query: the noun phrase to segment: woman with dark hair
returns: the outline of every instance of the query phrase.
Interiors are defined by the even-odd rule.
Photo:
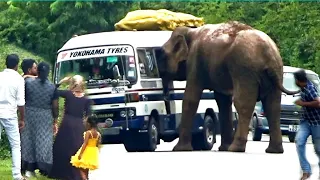
[[[76,75],[72,77],[67,77],[61,80],[57,86],[63,83],[69,82],[69,90],[58,90],[58,94],[65,99],[65,105],[63,118],[57,134],[55,140],[53,147],[53,165],[52,170],[49,177],[53,179],[74,180],[81,180],[80,170],[73,166],[70,162],[71,157],[74,155],[81,146],[83,142],[83,135],[85,128],[83,122],[90,115],[91,111],[90,112],[91,101],[85,95],[85,82],[82,76]]]
[[[53,159],[52,150],[54,137],[54,133],[56,132],[58,113],[58,94],[55,85],[48,80],[48,76],[50,71],[50,65],[44,62],[39,63],[37,68],[38,76],[32,81],[26,81],[25,93],[26,103],[25,108],[26,112],[25,117],[25,128],[21,132],[21,142],[22,164],[22,169],[26,171],[26,176],[30,177],[35,175],[34,170],[39,169],[42,175],[47,175],[51,170]]]

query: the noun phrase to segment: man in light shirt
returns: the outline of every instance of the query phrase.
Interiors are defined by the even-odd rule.
[[[17,71],[18,66],[19,62],[19,57],[15,54],[9,54],[6,59],[6,64],[7,68],[0,73],[0,125],[5,131],[8,137],[10,143],[12,155],[12,172],[14,180],[23,180],[24,178],[21,173],[21,155],[20,136],[19,129],[24,128],[24,116],[25,94],[24,79]],[[19,112],[19,119],[17,113],[17,109]]]

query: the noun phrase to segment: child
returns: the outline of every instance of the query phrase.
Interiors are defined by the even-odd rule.
[[[99,154],[99,147],[98,149],[101,140],[101,136],[97,129],[96,116],[89,116],[86,121],[85,124],[87,130],[84,134],[84,142],[82,146],[77,152],[74,156],[71,157],[71,161],[70,161],[73,166],[79,168],[81,173],[81,176],[83,180],[87,180],[88,178],[88,171],[90,170],[94,170],[98,168]]]

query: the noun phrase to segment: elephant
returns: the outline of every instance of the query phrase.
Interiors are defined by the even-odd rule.
[[[191,138],[192,122],[198,107],[201,96],[204,89],[208,89],[214,91],[214,95],[219,109],[219,117],[221,136],[221,144],[218,151],[245,152],[249,130],[249,124],[254,108],[256,102],[261,101],[263,105],[270,129],[270,139],[268,147],[265,150],[266,153],[283,153],[282,136],[280,128],[280,104],[282,92],[289,95],[297,94],[301,91],[290,91],[284,88],[282,84],[283,78],[283,62],[276,44],[267,34],[248,25],[237,21],[230,21],[217,24],[207,24],[197,28],[185,27],[179,27],[173,30],[170,37],[161,48],[161,57],[159,57],[159,69],[161,77],[163,81],[164,89],[167,89],[166,84],[175,80],[182,81],[186,81],[186,85],[182,107],[182,118],[179,127],[179,142],[174,146],[173,151],[192,151]],[[233,132],[232,113],[232,104],[233,102],[239,116],[238,126],[235,133]]]

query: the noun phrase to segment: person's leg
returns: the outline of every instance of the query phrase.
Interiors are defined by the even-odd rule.
[[[88,180],[89,179],[88,174],[89,174],[89,170],[87,168],[86,170],[86,179]]]
[[[9,142],[11,147],[12,157],[12,169],[13,179],[22,179],[21,170],[21,154],[20,139],[20,135],[19,130],[18,123],[17,119],[13,118],[9,119],[0,119],[0,122],[4,129],[8,137]]]
[[[80,171],[81,176],[82,180],[87,180],[87,173],[86,169],[81,169],[83,168],[79,169]]]
[[[316,126],[311,127],[312,141],[314,146],[315,152],[318,157],[318,162],[319,168],[320,170],[320,125]]]
[[[311,167],[306,157],[306,145],[307,139],[311,134],[311,130],[309,125],[308,122],[303,120],[304,121],[301,121],[299,129],[296,135],[295,141],[296,147],[297,152],[301,168],[303,172],[303,177],[309,177],[311,174]],[[303,179],[302,177],[301,179]]]

